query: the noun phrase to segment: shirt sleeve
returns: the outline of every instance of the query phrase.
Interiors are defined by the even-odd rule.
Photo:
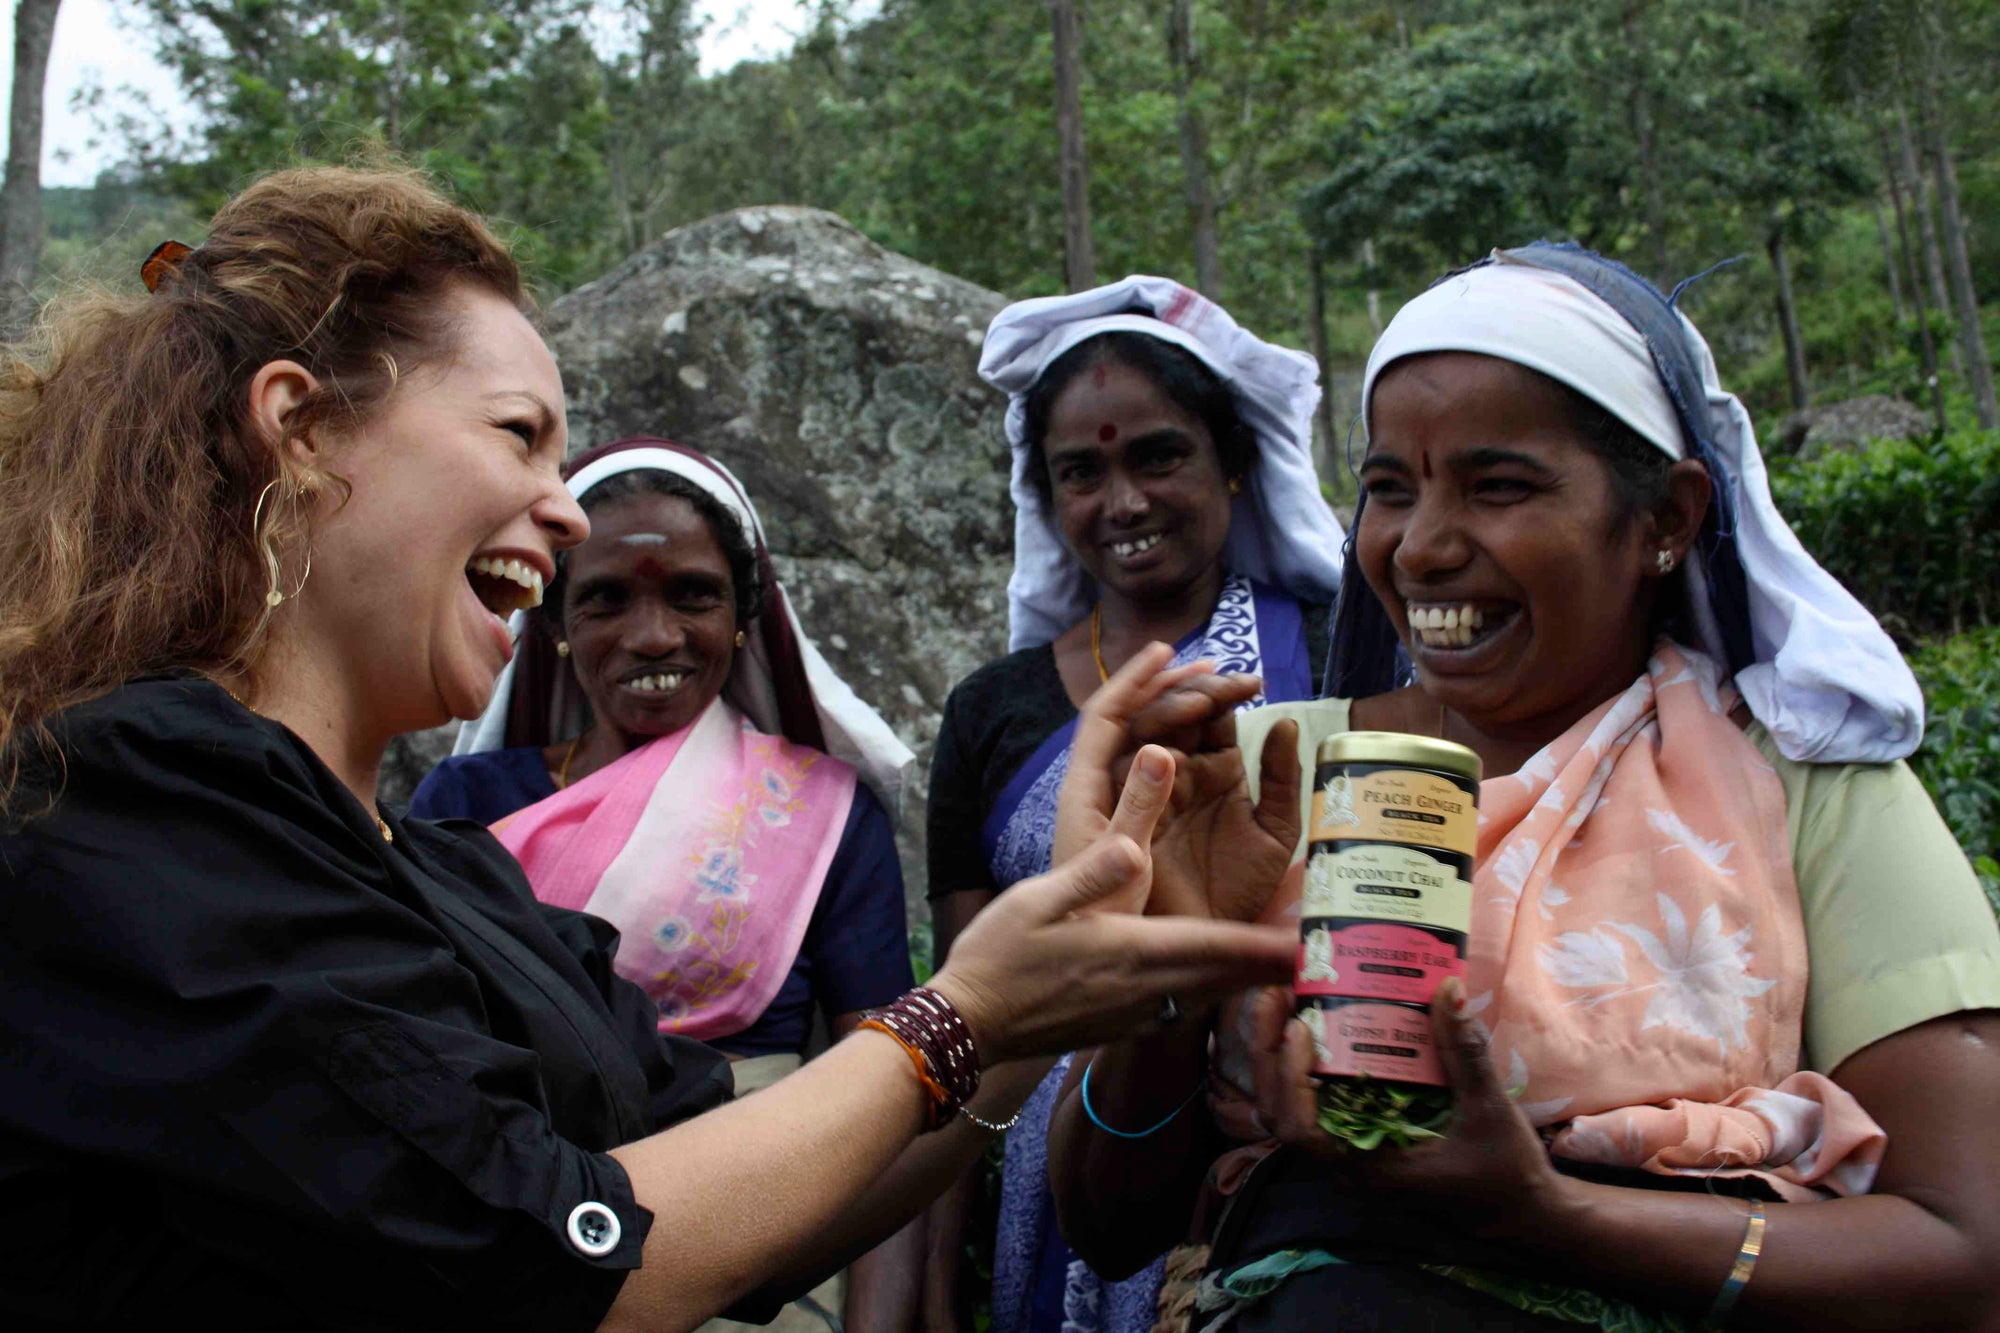
[[[996,891],[982,841],[982,831],[988,808],[977,759],[964,734],[964,690],[961,685],[948,695],[932,762],[926,827],[928,877],[927,898],[934,901],[957,891]]]
[[[2000,1007],[2000,928],[1971,868],[1921,784],[1907,765],[1820,765],[1784,761],[1760,727],[1751,736],[1772,761],[1786,790],[1794,863],[1808,945],[1809,979],[1805,1018],[1805,1058],[1809,1068],[1829,1074],[1856,1051],[1896,1032],[1955,1012]]]
[[[650,1219],[616,1160],[557,1135],[545,1110],[536,1053],[496,1038],[488,1028],[481,989],[432,920],[400,897],[364,831],[373,823],[349,797],[276,746],[204,745],[138,734],[72,753],[58,810],[5,845],[14,881],[0,901],[0,1044],[0,1104],[12,1133],[142,1187],[179,1248],[278,1292],[324,1327],[380,1327],[384,1291],[410,1323],[561,1330],[595,1328],[640,1256]],[[107,1281],[86,1300],[113,1303],[134,1287]],[[145,1312],[95,1308],[86,1324]],[[91,1241],[68,1237],[65,1260]]]
[[[902,875],[891,823],[881,804],[865,786],[857,786],[849,817],[815,910],[808,950],[812,960],[814,997],[821,1011],[830,1016],[885,1005],[913,987]]]

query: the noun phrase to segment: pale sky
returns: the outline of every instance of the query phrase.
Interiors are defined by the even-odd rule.
[[[94,84],[112,94],[126,85],[144,91],[170,117],[190,114],[171,74],[154,60],[149,45],[127,19],[131,6],[110,0],[63,0],[55,31],[45,95],[43,183],[50,185],[87,185],[116,158],[115,144],[105,143],[88,113],[71,109],[72,95]],[[703,71],[724,70],[745,59],[770,57],[786,51],[805,25],[797,0],[707,0],[701,7],[708,24],[700,43]],[[8,0],[0,0],[0,117],[11,97],[14,5]]]

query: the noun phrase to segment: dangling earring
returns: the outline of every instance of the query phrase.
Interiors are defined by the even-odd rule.
[[[746,631],[740,630],[735,634],[734,641],[734,645],[738,648],[742,648],[745,644],[747,640]]]
[[[307,546],[305,568],[296,587],[288,595],[281,590],[281,570],[277,555],[263,529],[264,507],[272,490],[279,485],[279,480],[274,478],[260,492],[253,514],[253,532],[262,547],[268,570],[268,586],[265,603],[268,608],[275,609],[289,599],[295,599],[301,594],[310,576],[312,554],[310,542]],[[302,485],[296,488],[290,498],[295,499],[311,494],[310,488]]]
[[[565,640],[560,640],[556,643],[555,650],[558,656],[562,658],[568,658],[571,654],[571,648],[569,643]]]
[[[1663,548],[1656,554],[1656,567],[1659,574],[1663,576],[1669,573],[1674,569],[1676,562],[1671,551]]]

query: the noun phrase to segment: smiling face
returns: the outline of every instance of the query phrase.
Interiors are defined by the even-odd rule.
[[[561,380],[552,357],[533,327],[510,303],[484,290],[460,286],[443,297],[455,352],[407,372],[382,409],[349,435],[329,442],[321,463],[351,485],[351,495],[316,494],[312,574],[301,596],[283,607],[276,621],[293,655],[338,666],[344,689],[358,690],[373,725],[399,732],[479,715],[513,649],[504,614],[539,601],[541,585],[553,575],[553,554],[583,539],[589,524],[559,479],[566,441]]]
[[[1146,606],[1169,606],[1186,597],[1218,566],[1230,523],[1231,498],[1214,439],[1201,420],[1177,405],[1146,374],[1116,362],[1102,362],[1077,376],[1052,403],[1044,444],[1055,524],[1085,569],[1105,592]]]
[[[631,748],[649,738],[670,734],[690,724],[721,691],[730,671],[737,629],[735,592],[729,561],[706,520],[683,498],[643,492],[604,503],[593,510],[592,536],[566,559],[563,623],[572,665],[598,724],[610,726]]]
[[[1557,733],[1630,683],[1644,665],[1659,550],[1681,558],[1707,504],[1706,476],[1695,463],[1674,465],[1674,499],[1667,513],[1626,515],[1612,470],[1575,428],[1563,389],[1542,376],[1504,360],[1467,353],[1440,353],[1398,361],[1378,378],[1371,400],[1369,452],[1359,471],[1368,500],[1355,536],[1359,565],[1409,651],[1425,692],[1490,735]]]

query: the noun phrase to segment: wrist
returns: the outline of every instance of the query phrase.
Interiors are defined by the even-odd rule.
[[[1519,1193],[1517,1206],[1503,1210],[1478,1231],[1482,1239],[1501,1243],[1513,1250],[1554,1255],[1573,1254],[1576,1238],[1592,1234],[1590,1191],[1586,1183],[1565,1175],[1550,1165]]]
[[[993,1021],[985,1011],[974,988],[965,985],[962,978],[947,964],[924,983],[924,987],[942,996],[956,1012],[969,1031],[977,1062],[981,1069],[990,1068],[1007,1058],[997,1048]]]

